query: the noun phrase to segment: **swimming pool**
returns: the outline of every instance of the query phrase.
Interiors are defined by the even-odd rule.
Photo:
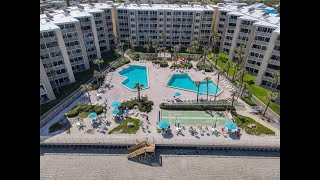
[[[137,91],[134,87],[136,83],[144,84],[142,85],[144,86],[142,89],[150,88],[149,87],[147,71],[147,70],[146,66],[131,65],[131,66],[125,69],[124,69],[118,73],[120,75],[126,77],[126,79],[125,80],[121,82],[121,84],[132,91]]]
[[[195,92],[197,92],[197,88],[193,81],[188,74],[173,74],[167,84],[168,87],[170,87],[185,90]],[[217,87],[216,83],[212,81],[209,81],[208,85],[209,89],[208,94],[211,95],[215,95]],[[206,81],[202,81],[200,85],[199,92],[199,93],[206,94],[207,94],[207,85]],[[220,94],[222,91],[222,89],[218,87],[218,91],[217,94]]]

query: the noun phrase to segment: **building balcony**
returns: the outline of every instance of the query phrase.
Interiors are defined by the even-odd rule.
[[[40,41],[42,43],[47,42],[58,41],[58,38],[55,36],[51,37],[41,38]]]
[[[92,25],[91,21],[87,21],[89,22],[80,22],[81,26],[91,26]]]
[[[276,66],[280,66],[280,61],[279,60],[269,59],[269,64],[276,65]]]
[[[99,43],[100,48],[101,47],[106,46],[108,45],[105,43]]]
[[[92,29],[88,29],[86,30],[82,30],[82,33],[92,33]]]
[[[227,33],[226,31],[225,36],[228,36],[233,37],[233,33]]]
[[[263,80],[273,83],[276,83],[277,80],[272,77],[267,76],[263,76],[262,79]],[[280,83],[280,79],[278,82],[278,86]]]
[[[235,19],[229,19],[229,23],[236,23],[238,21]]]
[[[235,26],[229,26],[226,28],[233,30],[235,29]]]
[[[88,55],[97,54],[97,53],[94,49],[94,51],[87,52]]]
[[[98,23],[100,24],[96,24],[96,27],[104,27],[104,24],[102,23]]]
[[[98,16],[100,17],[94,17],[94,21],[95,20],[99,21],[97,20],[103,20],[102,16]]]
[[[239,36],[246,37],[250,36],[249,35],[249,33],[241,32],[239,32]]]
[[[251,29],[251,25],[248,25],[242,24],[241,23],[240,28]]]
[[[69,58],[82,57],[84,55],[81,53],[82,52],[68,55],[69,57]]]
[[[66,47],[67,50],[70,50],[82,48],[81,47],[80,45],[75,45],[73,46]]]
[[[257,61],[258,62],[262,62],[263,58],[251,56],[248,56],[248,60]]]
[[[280,40],[276,40],[275,43],[275,45],[280,46]]]
[[[84,60],[82,60],[80,61],[72,62],[71,65],[74,66],[82,64],[84,64]]]
[[[259,45],[268,46],[268,44],[269,42],[264,41],[254,40],[252,43]]]
[[[52,76],[48,77],[50,81],[51,81],[62,78],[67,77],[69,77],[69,75],[66,71],[65,73],[57,74],[56,76]]]
[[[253,68],[259,70],[260,68],[260,66],[248,63],[247,62],[246,67]]]
[[[65,43],[66,42],[75,41],[79,40],[78,37],[72,37],[70,38],[64,38]]]
[[[62,33],[66,33],[73,32],[77,31],[76,28],[68,28],[70,29],[65,29],[61,30]]]
[[[40,49],[40,53],[46,53],[55,51],[59,51],[60,49],[60,47],[58,46],[54,47],[44,49]]]
[[[233,41],[229,39],[225,39],[224,42],[232,43],[231,42]]]
[[[248,42],[245,40],[239,40],[238,38],[237,43],[246,44]]]
[[[225,23],[225,21],[219,21],[218,25],[219,24],[224,25]]]
[[[277,70],[269,68],[266,68],[265,72],[271,73],[271,74],[275,72],[276,70],[277,72]]]
[[[272,51],[272,55],[273,54],[277,56],[280,56],[280,51],[273,49]]]
[[[63,56],[61,55],[62,56],[57,56],[44,59],[41,60],[41,61],[43,64],[50,63],[57,61],[63,60]]]
[[[40,95],[48,94],[46,93],[48,92],[44,89],[40,88]]]
[[[271,37],[271,33],[267,32],[263,32],[257,31],[255,33],[256,36]]]
[[[259,53],[264,55],[266,51],[261,49],[251,48],[250,51],[251,52]]]

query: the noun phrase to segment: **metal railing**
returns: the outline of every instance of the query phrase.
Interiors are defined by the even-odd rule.
[[[266,51],[261,49],[253,48],[252,49],[251,47],[250,52],[257,52],[255,53],[265,54]]]
[[[126,138],[112,137],[76,137],[60,136],[52,137],[40,136],[40,144],[66,144],[64,145],[73,144],[95,144],[118,145],[132,145],[142,141],[146,141],[153,144],[160,145],[174,145],[191,146],[195,145],[228,146],[236,146],[259,147],[280,147],[280,139],[273,138],[273,139],[254,140],[252,139],[239,139],[235,140],[231,139],[219,139],[215,138],[209,139],[198,139],[194,138],[194,139],[189,138],[181,139],[172,138],[170,139],[158,137],[130,137]]]
[[[267,46],[269,42],[262,41],[256,40],[254,40],[253,43],[255,44]]]
[[[258,36],[271,37],[271,33],[267,32],[263,32],[257,31],[256,30],[255,35]]]
[[[221,106],[231,106],[231,102],[226,101],[222,101],[216,100],[218,101],[207,101],[191,102],[166,102],[162,104],[169,105],[206,105]]]
[[[59,113],[62,111],[75,100],[83,94],[83,93],[80,88],[77,89],[63,100],[61,101],[48,111],[40,117],[40,127],[44,126],[44,125]],[[104,69],[102,70],[102,74],[106,74],[110,69],[114,63],[115,63],[122,58],[119,58],[116,60]],[[85,83],[88,84],[89,84],[95,81],[97,79],[93,77],[94,78],[92,78]]]
[[[77,31],[76,28],[70,28],[68,29],[62,29],[61,32],[64,33],[72,32]]]
[[[280,61],[278,60],[269,59],[269,64],[276,65],[276,66],[280,66]]]
[[[280,56],[280,51],[273,49],[272,52],[272,54],[279,56]]]

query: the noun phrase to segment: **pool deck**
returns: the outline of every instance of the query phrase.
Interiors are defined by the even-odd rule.
[[[154,103],[153,110],[148,114],[150,123],[149,125],[146,120],[140,116],[136,117],[143,121],[144,125],[148,125],[151,132],[143,132],[140,128],[136,134],[104,134],[94,131],[94,134],[88,134],[84,132],[88,129],[92,129],[91,124],[89,119],[85,117],[84,122],[86,126],[83,130],[79,130],[74,123],[71,129],[71,134],[67,134],[65,130],[58,131],[52,134],[48,134],[48,128],[54,123],[59,121],[59,117],[61,118],[66,111],[60,113],[47,124],[44,127],[40,128],[40,132],[41,136],[50,136],[51,141],[66,139],[76,141],[74,140],[84,138],[96,143],[100,142],[99,138],[104,138],[110,141],[119,142],[119,139],[126,139],[130,140],[138,138],[151,137],[157,139],[170,140],[174,143],[185,141],[197,143],[196,141],[208,143],[212,143],[214,141],[219,144],[219,142],[235,142],[240,140],[234,140],[230,137],[210,135],[201,136],[197,137],[191,135],[188,131],[189,126],[184,126],[187,128],[183,132],[184,136],[177,136],[174,124],[171,125],[173,132],[173,137],[164,137],[159,133],[156,132],[160,102],[161,104],[164,98],[169,99],[173,99],[173,93],[177,91],[175,88],[166,87],[166,83],[172,74],[176,74],[177,72],[172,71],[168,68],[157,68],[149,62],[145,63],[131,62],[130,65],[138,65],[147,66],[149,75],[149,88],[141,91],[141,95],[147,95]],[[118,72],[130,66],[128,64],[113,71],[113,77],[111,81],[111,88],[101,95],[103,103],[105,99],[107,99],[107,103],[111,108],[111,103],[114,101],[119,101],[127,98],[136,97],[138,93],[123,87],[121,83],[126,77],[120,76]],[[269,144],[280,144],[280,131],[275,128],[272,130],[276,130],[276,136],[255,136],[249,135],[242,131],[241,142],[258,142],[265,141],[266,143],[273,142]],[[213,76],[209,73],[204,74],[191,68],[188,73],[193,80],[203,80],[206,76],[210,76],[215,83],[217,82],[217,77]],[[196,99],[196,93],[188,91],[178,90],[181,94],[181,99],[190,98]],[[107,113],[107,118],[111,123],[107,130],[113,129],[117,124],[113,119],[109,109]],[[230,97],[228,89],[219,83],[219,87],[224,91],[217,97],[222,98]],[[82,96],[70,106],[89,101]],[[90,93],[93,104],[97,101],[96,97],[97,91],[91,91]],[[268,123],[264,123],[267,127],[271,127]],[[210,99],[215,96],[209,95]],[[206,95],[202,97],[206,99]],[[74,118],[70,120],[74,121],[75,124]],[[255,120],[258,117],[254,117]]]

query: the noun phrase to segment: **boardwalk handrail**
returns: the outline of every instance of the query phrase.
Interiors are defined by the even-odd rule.
[[[83,93],[79,87],[73,92],[57,104],[40,117],[40,127],[44,126],[46,123],[56,115],[62,111],[63,109],[69,105]],[[110,69],[113,65],[121,59],[121,57],[119,57],[113,62],[102,70],[102,74],[106,74]],[[94,82],[97,79],[94,77],[90,79],[84,84],[89,84]]]

